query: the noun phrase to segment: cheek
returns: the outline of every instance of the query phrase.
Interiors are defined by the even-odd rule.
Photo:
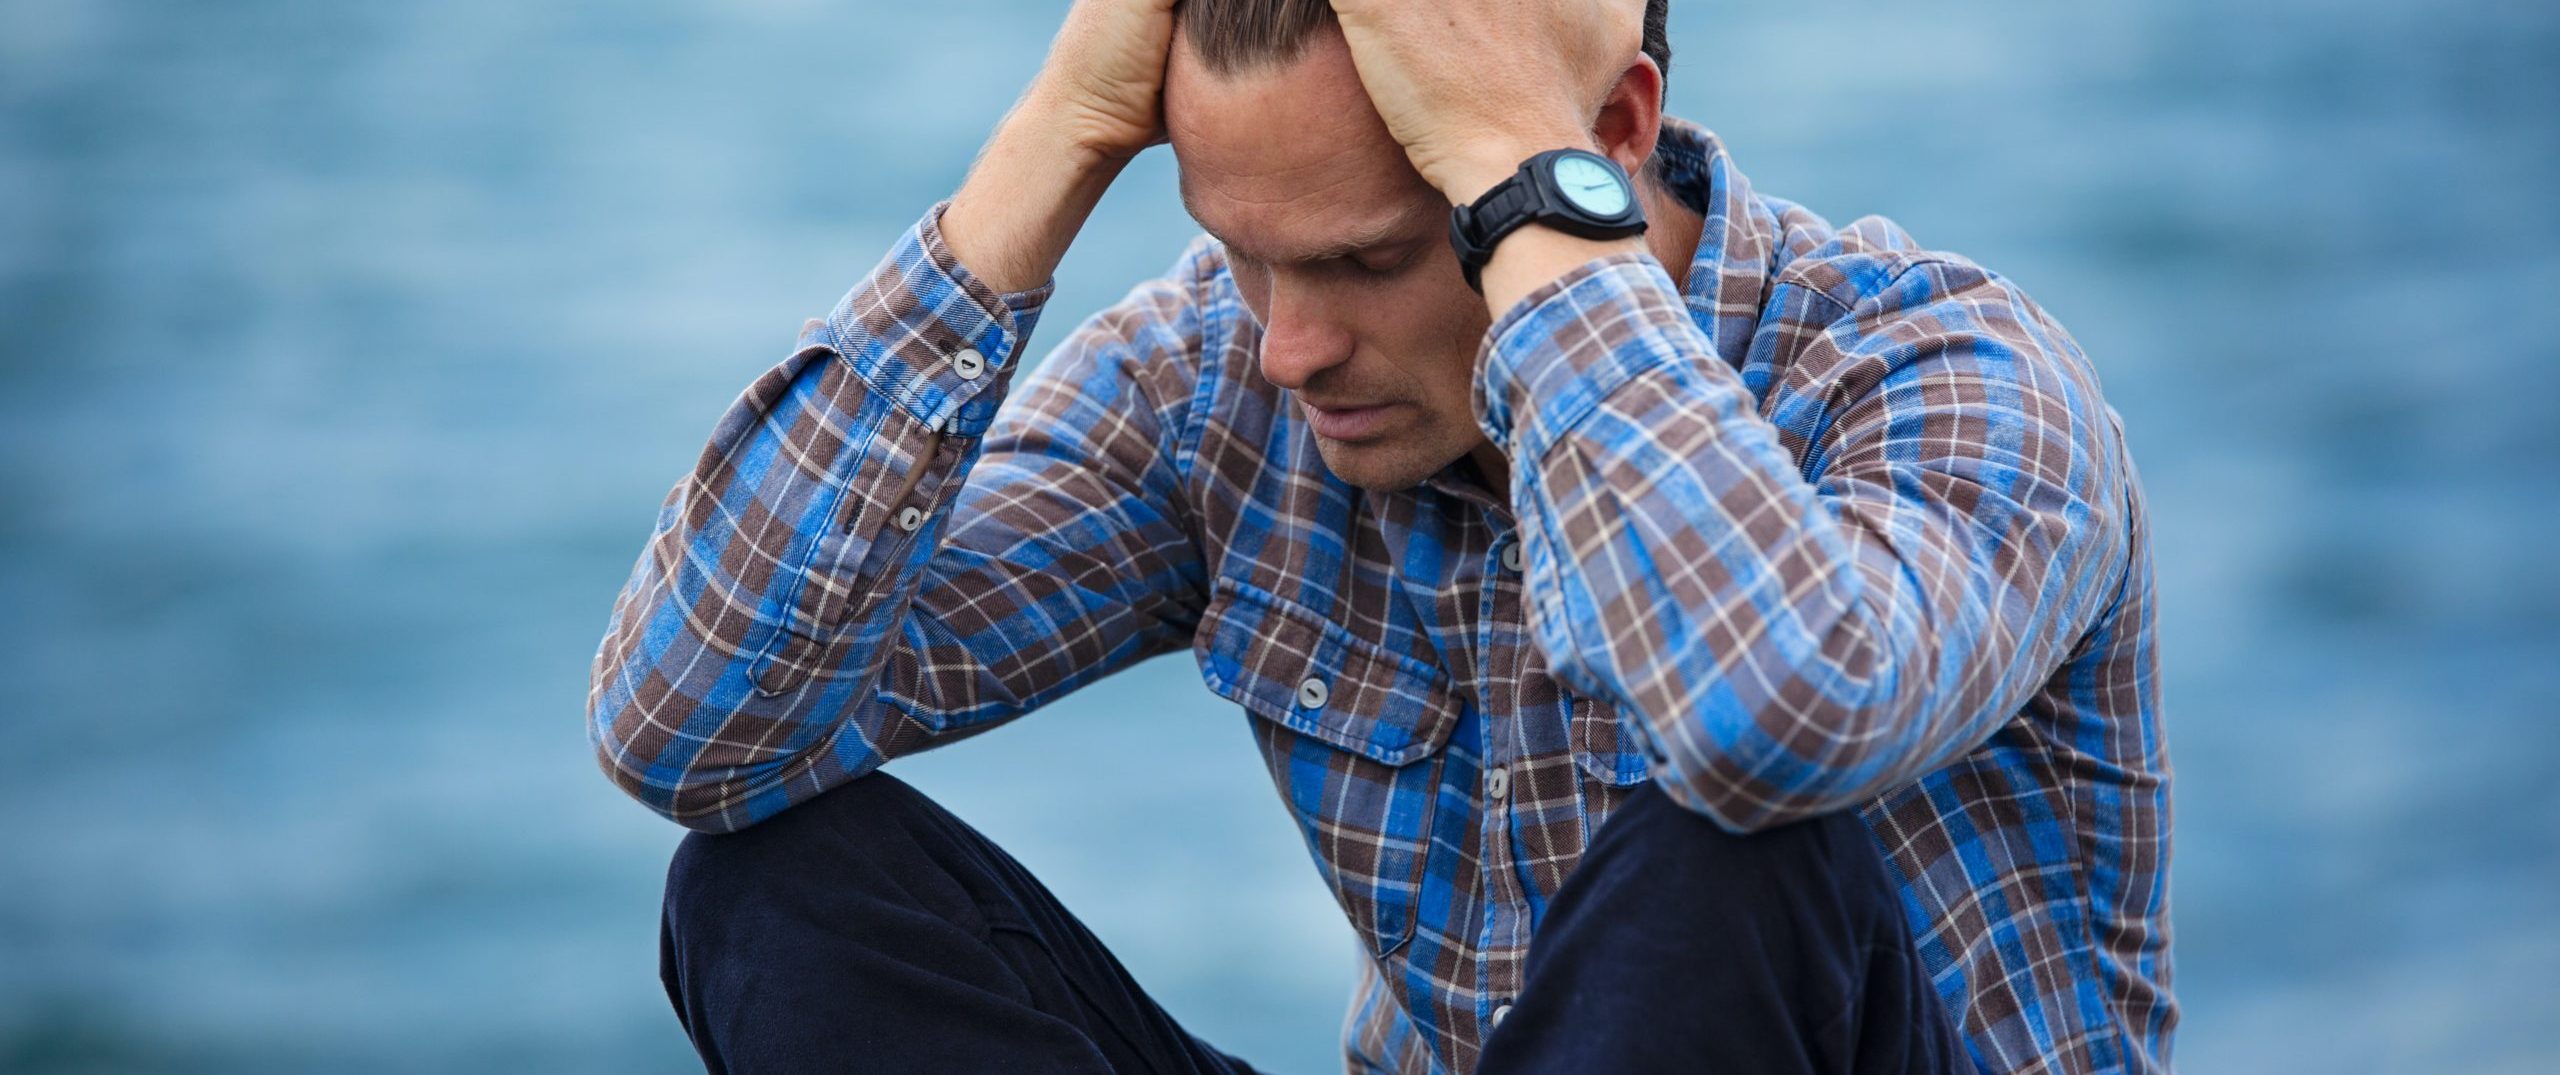
[[[1490,322],[1483,298],[1464,285],[1451,254],[1444,264],[1425,264],[1403,274],[1379,290],[1372,308],[1377,314],[1371,323],[1383,347],[1419,376],[1456,384],[1456,394],[1463,398],[1474,355]]]
[[[1408,310],[1415,329],[1443,339],[1462,338],[1470,349],[1489,322],[1484,298],[1466,286],[1453,250],[1444,243],[1436,245],[1420,262],[1398,277],[1398,302]]]
[[[1246,310],[1258,329],[1268,325],[1270,282],[1269,273],[1261,266],[1229,255],[1229,272],[1236,284]]]
[[[1429,414],[1428,423],[1416,430],[1435,440],[1472,433],[1476,428],[1471,399],[1475,359],[1489,320],[1483,301],[1456,276],[1453,259],[1447,281],[1438,280],[1427,268],[1398,278],[1391,287],[1381,286],[1365,297],[1361,321],[1367,348],[1405,380],[1411,398]]]

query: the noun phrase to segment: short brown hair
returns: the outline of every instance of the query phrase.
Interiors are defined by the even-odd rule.
[[[1188,43],[1210,71],[1228,76],[1262,66],[1282,64],[1294,58],[1315,31],[1335,22],[1330,0],[1182,0],[1177,10]],[[1652,58],[1667,80],[1671,58],[1667,35],[1667,0],[1647,0],[1643,20],[1642,51]]]

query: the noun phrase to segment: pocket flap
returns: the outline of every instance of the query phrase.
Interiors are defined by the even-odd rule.
[[[1218,579],[1194,643],[1205,683],[1215,692],[1286,728],[1385,764],[1401,766],[1425,757],[1446,744],[1463,706],[1440,668],[1359,638],[1301,604],[1224,575]]]

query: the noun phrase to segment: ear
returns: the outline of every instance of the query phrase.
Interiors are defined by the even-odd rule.
[[[1652,58],[1639,52],[1602,99],[1591,129],[1600,150],[1632,175],[1641,174],[1643,163],[1651,157],[1660,132],[1664,77]]]

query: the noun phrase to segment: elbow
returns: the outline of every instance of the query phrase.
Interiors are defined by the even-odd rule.
[[[1724,681],[1781,683],[1779,690],[1751,699],[1728,686],[1716,688],[1681,722],[1680,735],[1666,736],[1654,759],[1657,778],[1671,799],[1732,833],[1746,835],[1793,822],[1858,808],[1890,784],[1917,747],[1914,731],[1926,717],[1916,711],[1926,697],[1854,619],[1843,624],[1825,655],[1807,666],[1729,673]]]
[[[1725,832],[1737,835],[1749,835],[1781,823],[1783,819],[1754,799],[1738,783],[1701,771],[1684,771],[1676,767],[1667,769],[1658,761],[1653,779],[1669,799],[1684,809],[1707,819]]]
[[[752,822],[727,784],[705,782],[689,769],[668,770],[658,764],[674,738],[670,731],[632,709],[628,693],[617,689],[620,679],[601,661],[587,703],[587,730],[592,754],[601,773],[626,795],[658,815],[692,831],[719,834],[736,831]]]
[[[716,796],[691,796],[676,794],[666,804],[651,803],[651,810],[693,832],[715,835],[732,833],[751,826],[755,821],[743,811],[733,808],[733,804]]]
[[[727,785],[658,781],[624,763],[628,755],[600,742],[595,753],[600,768],[619,789],[652,812],[691,831],[715,835],[731,833],[754,824],[753,819]]]
[[[650,811],[689,830],[715,835],[733,832],[753,824],[726,786],[689,782],[681,776],[672,781],[657,779],[628,762],[633,756],[625,745],[598,737],[594,752],[599,768],[616,787]]]
[[[1791,823],[1856,808],[1873,796],[1871,775],[1876,763],[1850,756],[1813,760],[1800,756],[1785,741],[1760,733],[1747,733],[1722,746],[1690,748],[1674,747],[1669,755],[1655,759],[1654,778],[1673,802],[1708,819],[1729,834],[1748,835]]]
[[[618,595],[603,638],[592,659],[584,717],[591,751],[600,772],[626,795],[658,815],[692,831],[719,834],[743,829],[771,811],[749,811],[749,800],[759,798],[752,761],[698,729],[686,731],[701,703],[672,686],[711,649],[711,642],[680,625],[686,605],[680,596],[701,584],[679,582],[674,565],[684,562],[673,542],[682,532],[675,527],[688,485],[680,484],[661,510],[655,534]]]

